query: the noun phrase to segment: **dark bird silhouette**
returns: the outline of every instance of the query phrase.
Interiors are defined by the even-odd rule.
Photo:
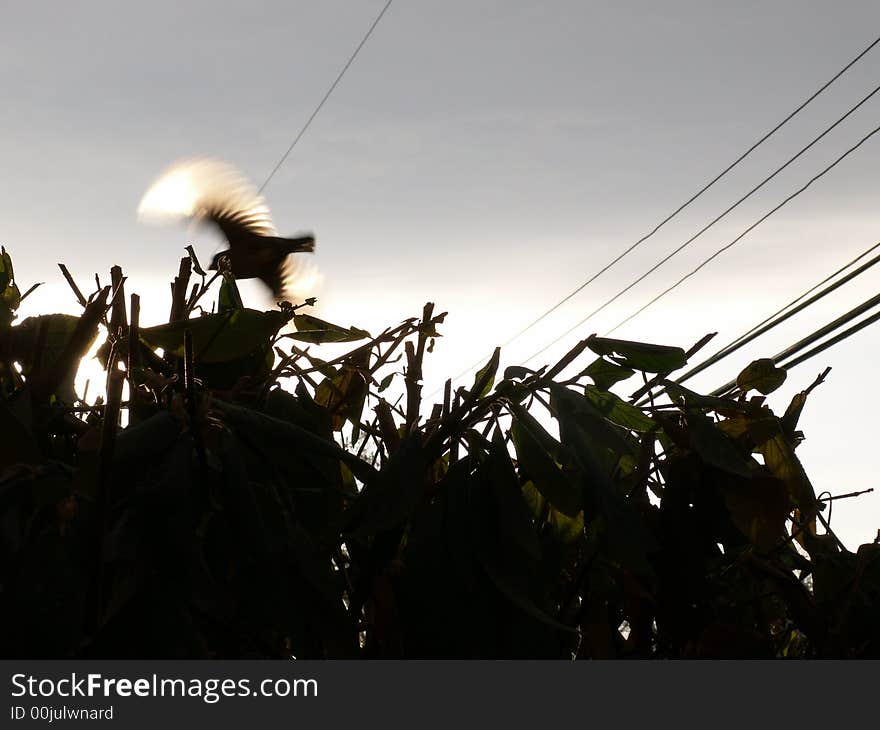
[[[177,163],[164,172],[144,195],[138,210],[140,218],[185,217],[197,221],[207,221],[216,225],[226,238],[229,248],[214,255],[209,268],[219,269],[221,257],[227,256],[231,272],[236,279],[258,278],[269,288],[276,299],[292,300],[309,279],[314,280],[314,269],[302,263],[299,254],[314,252],[315,241],[311,233],[288,238],[278,236],[265,201],[253,185],[232,166],[220,161],[202,158]]]

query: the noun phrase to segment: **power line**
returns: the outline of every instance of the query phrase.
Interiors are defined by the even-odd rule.
[[[793,300],[700,364],[694,367],[675,380],[679,385],[738,350],[755,339],[781,324],[858,276],[880,262],[880,254],[859,267],[813,296],[808,296],[880,246],[879,241],[864,252]]]
[[[663,219],[647,234],[632,244],[620,254],[601,269],[503,343],[501,347],[506,347],[579,293],[626,256],[657,233],[662,227],[699,198],[715,184],[814,100],[880,42],[879,36],[831,78],[769,131],[752,144],[749,148],[682,204]],[[480,359],[453,377],[456,380],[482,364],[485,359]],[[543,350],[532,356],[540,354]]]
[[[747,228],[729,243],[714,252],[691,271],[682,277],[672,285],[657,295],[635,312],[609,330],[609,334],[644,311],[697,273],[717,257],[732,247],[764,221],[806,190],[815,182],[829,172],[853,152],[859,148],[872,137],[880,131],[879,125],[870,132],[812,178],[800,188],[790,195]]]
[[[825,342],[820,344],[798,357],[779,366],[789,370],[835,345],[880,319],[880,312],[877,312]]]
[[[788,369],[800,363],[839,342],[880,318],[880,313],[876,313],[804,354],[785,363],[783,361],[795,355],[818,340],[880,304],[880,294],[877,294],[851,310],[818,329],[809,335],[778,353],[771,359],[781,367]],[[736,387],[736,381],[732,380],[711,392],[711,396],[723,395]]]
[[[668,261],[690,245],[704,233],[720,221],[796,161],[880,91],[880,84],[851,108],[769,175],[679,246],[658,261],[642,274],[599,306],[570,328],[528,358],[525,362],[529,362],[575,330],[644,280]],[[616,325],[609,334],[636,316],[653,303],[653,300],[644,307]]]
[[[268,184],[287,159],[337,86],[359,53],[394,0],[388,0],[367,31],[356,48],[323,97],[283,155],[281,157],[260,187],[258,191],[261,194]]]
[[[674,380],[675,384],[681,384],[724,359],[755,339],[781,324],[874,266],[880,261],[879,254],[810,298],[811,294],[857,263],[862,259],[880,247],[879,241],[828,276],[773,313],[705,360]],[[658,397],[665,393],[665,388],[654,393],[653,397]],[[646,395],[636,405],[642,405],[650,398]]]

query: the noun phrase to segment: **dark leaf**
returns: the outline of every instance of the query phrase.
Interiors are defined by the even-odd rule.
[[[603,390],[596,386],[589,385],[585,386],[585,397],[591,404],[611,422],[628,429],[639,432],[646,432],[656,428],[656,424],[638,408],[624,401],[613,393]]]
[[[207,363],[232,361],[249,355],[259,348],[266,348],[270,340],[288,321],[288,316],[279,311],[260,311],[249,309],[235,309],[223,313],[203,316],[165,324],[140,330],[141,339],[152,348],[161,348],[167,353],[182,357],[184,332],[188,329],[192,332],[194,350],[196,363]]]
[[[508,379],[521,380],[526,378],[535,373],[535,371],[522,366],[510,366],[505,369],[503,376],[503,379],[508,380]]]
[[[293,320],[298,332],[292,333],[288,336],[296,340],[313,343],[336,342],[347,342],[370,338],[369,332],[353,327],[345,328],[306,314],[294,314]]]
[[[736,381],[738,388],[744,392],[756,390],[765,395],[769,394],[780,387],[786,381],[787,373],[785,369],[777,367],[771,358],[763,358],[751,362],[737,377]]]
[[[794,395],[790,403],[781,419],[781,423],[784,431],[789,438],[793,438],[796,430],[799,419],[805,405],[808,395],[804,390]]]
[[[607,360],[600,356],[590,364],[581,374],[590,377],[598,388],[607,390],[618,382],[625,380],[635,374],[634,370],[614,363]]]
[[[759,465],[751,457],[746,455],[731,439],[710,420],[694,414],[688,420],[687,428],[690,439],[690,446],[700,457],[704,463],[720,469],[750,479]]]
[[[527,555],[536,560],[540,558],[541,550],[527,506],[503,438],[497,428],[491,443],[490,459],[487,466],[488,474],[499,510],[498,515],[501,533],[518,545]]]
[[[769,550],[778,545],[785,535],[785,525],[786,519],[792,508],[785,483],[778,479],[767,477],[742,480],[732,480],[720,483],[720,488],[733,523],[752,543],[762,550]]]
[[[474,396],[478,398],[482,397],[491,391],[494,381],[495,375],[499,366],[500,354],[500,348],[496,348],[492,356],[485,366],[476,373],[472,390]],[[482,382],[482,387],[477,390]]]
[[[652,373],[667,373],[683,367],[687,362],[685,351],[681,348],[606,338],[594,337],[589,339],[588,346],[592,351],[601,356],[612,356],[619,360],[619,364],[631,369]]]
[[[583,507],[580,486],[563,473],[555,458],[559,445],[529,413],[519,408],[512,424],[511,432],[520,468],[534,484],[543,497],[561,512],[570,517],[576,517]]]
[[[683,403],[685,409],[694,408],[702,410],[710,410],[718,412],[735,411],[744,411],[744,405],[731,399],[699,394],[679,384],[669,381],[663,381],[663,385],[671,400],[676,403]]]

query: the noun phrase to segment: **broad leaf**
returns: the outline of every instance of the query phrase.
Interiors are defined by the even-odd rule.
[[[582,511],[583,505],[580,486],[562,471],[555,458],[559,446],[532,416],[519,408],[511,426],[511,432],[520,469],[534,484],[537,489],[551,505],[569,517],[574,517]],[[555,447],[547,448],[549,443],[555,443]]]
[[[645,432],[656,428],[655,422],[638,408],[624,401],[617,395],[588,384],[585,388],[585,396],[588,401],[611,422],[628,429],[639,432]]]
[[[354,327],[345,328],[306,314],[294,314],[293,321],[298,331],[287,335],[293,339],[301,341],[314,343],[337,342],[347,342],[370,338],[370,332]]]
[[[588,342],[589,348],[598,355],[613,357],[617,360],[619,364],[632,369],[652,373],[667,373],[683,367],[688,361],[685,352],[682,348],[607,338],[593,337]]]
[[[484,367],[477,371],[472,388],[473,395],[477,397],[482,397],[491,391],[499,365],[500,355],[500,348],[495,348],[493,355]],[[478,393],[476,390],[481,383],[483,384]]]
[[[178,321],[140,330],[141,340],[154,348],[161,348],[166,352],[182,357],[184,333],[188,328],[192,333],[196,363],[224,362],[238,359],[250,354],[258,348],[267,347],[270,340],[288,320],[288,316],[279,311],[262,312],[250,309],[237,309],[218,314],[206,315],[187,320]]]
[[[756,390],[765,395],[769,394],[780,387],[786,381],[787,373],[785,369],[777,367],[771,358],[763,358],[751,362],[737,377],[736,381],[738,388],[744,392]]]
[[[635,374],[635,370],[614,363],[607,360],[600,356],[590,364],[581,374],[590,377],[598,388],[607,390],[618,382],[625,380]]]
[[[710,420],[700,416],[694,415],[688,419],[688,425],[687,429],[690,439],[690,446],[700,457],[707,464],[728,472],[747,478],[751,477],[758,465],[753,459],[742,452],[733,441]]]

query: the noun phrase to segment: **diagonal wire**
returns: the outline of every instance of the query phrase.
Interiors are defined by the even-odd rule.
[[[862,99],[769,175],[678,247],[662,258],[637,278],[548,344],[528,358],[527,362],[541,354],[561,339],[571,333],[645,279],[664,264],[691,244],[704,233],[738,207],[802,156],[850,116],[880,92],[880,84]],[[636,316],[653,303],[653,299],[646,306],[616,325],[609,334]]]
[[[630,321],[697,273],[717,257],[732,247],[764,221],[806,190],[815,182],[829,172],[853,152],[858,149],[871,138],[880,131],[880,126],[877,126],[860,140],[809,180],[801,187],[782,201],[747,228],[741,234],[706,258],[696,267],[650,300],[644,305],[612,328],[609,333]]]
[[[879,241],[791,301],[780,308],[711,356],[673,380],[674,384],[682,384],[696,375],[726,358],[758,337],[771,330],[860,275],[880,262],[880,255],[876,256],[831,284],[812,296],[812,294],[880,247]],[[665,387],[653,394],[654,399],[666,393]],[[642,405],[650,399],[646,394],[636,405]]]
[[[880,294],[877,294],[795,343],[771,358],[778,366],[786,369],[791,368],[818,353],[839,342],[880,318],[880,312],[874,314],[852,327],[839,334],[797,358],[792,357],[818,340],[880,304]],[[711,396],[717,396],[727,393],[736,387],[736,381],[732,380],[711,392]]]
[[[786,124],[877,45],[880,41],[879,36],[810,96],[769,131],[752,144],[749,148],[682,204],[663,219],[647,234],[632,244],[619,255],[524,327],[502,343],[502,347],[506,347],[579,293],[626,256],[654,235],[667,223],[693,203],[762,144]],[[484,358],[477,361],[452,378],[456,380],[483,363]]]
[[[682,383],[723,359],[818,301],[880,262],[880,256],[876,256],[859,267],[813,296],[808,296],[880,246],[879,241],[860,255],[784,306],[703,362],[694,367],[675,380],[676,383]]]
[[[813,348],[800,356],[780,365],[784,369],[789,370],[835,345],[868,326],[880,320],[880,312],[877,312],[835,336]]]
[[[393,0],[388,0],[371,25],[352,54],[327,91],[285,152],[278,161],[260,187],[258,192],[262,193],[294,149],[339,83],[359,53],[390,6]]]

